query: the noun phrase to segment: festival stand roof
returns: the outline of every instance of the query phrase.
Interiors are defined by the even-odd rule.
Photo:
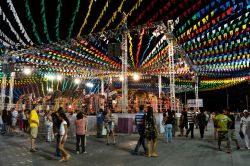
[[[168,76],[168,43],[162,34],[154,35],[155,29],[145,28],[153,23],[160,21],[166,24],[168,20],[173,20],[175,24],[174,34],[178,42],[197,69],[200,82],[200,90],[213,90],[233,86],[249,79],[250,37],[249,15],[250,5],[249,0],[174,0],[170,1],[162,0],[73,0],[39,0],[35,1],[29,0],[2,0],[0,4],[0,46],[2,53],[2,58],[6,54],[13,58],[8,63],[15,63],[17,75],[15,82],[15,95],[19,95],[28,91],[32,91],[39,95],[43,95],[50,83],[61,90],[77,88],[72,83],[71,77],[79,77],[87,79],[95,79],[103,77],[116,76],[121,72],[122,63],[119,56],[109,54],[108,49],[109,43],[121,43],[121,31],[126,20],[122,13],[126,14],[128,29],[134,29],[128,32],[128,73],[138,72],[146,76],[146,79],[159,75]],[[176,51],[175,65],[177,78],[175,83],[181,87],[179,91],[192,90],[192,74],[180,55]],[[128,86],[131,88],[158,88],[147,82],[140,81],[140,83],[133,83]],[[64,75],[62,83],[49,82],[45,75]],[[24,66],[30,66],[34,71],[31,77],[23,76],[21,72]],[[119,87],[121,83],[117,81],[113,87]],[[163,87],[167,88],[167,80]]]

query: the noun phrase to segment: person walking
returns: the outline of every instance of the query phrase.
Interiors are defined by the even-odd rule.
[[[3,125],[1,134],[5,134],[6,133],[6,129],[8,121],[8,113],[6,109],[5,108],[2,112],[2,117]]]
[[[30,152],[36,152],[37,150],[35,142],[38,134],[39,118],[37,112],[36,106],[33,106],[33,108],[30,113],[29,120],[30,125],[31,139],[31,147]]]
[[[27,109],[26,109],[21,113],[23,114],[22,118],[23,122],[23,128],[24,132],[28,132],[28,128],[29,122],[28,121],[29,117],[28,114],[29,110]]]
[[[134,154],[138,154],[139,149],[142,144],[142,146],[144,150],[145,154],[147,154],[147,149],[145,143],[145,118],[144,109],[144,105],[140,105],[139,110],[139,111],[140,112],[136,113],[135,118],[135,124],[137,128],[137,130],[139,134],[139,136],[140,136],[136,146],[134,150]]]
[[[206,116],[203,110],[200,110],[200,112],[197,116],[196,118],[197,120],[200,132],[200,138],[203,139],[204,138],[204,134],[206,125]]]
[[[88,122],[87,117],[85,114],[84,116],[82,112],[79,112],[76,117],[77,119],[75,120],[76,136],[76,153],[79,154],[80,152],[80,143],[82,148],[82,153],[87,153],[86,150],[86,140],[87,126]]]
[[[104,119],[105,127],[107,131],[106,137],[107,139],[107,143],[105,144],[110,145],[110,140],[109,142],[110,137],[111,137],[113,141],[113,145],[117,144],[116,143],[114,133],[114,122],[112,114],[110,110],[111,109],[107,109],[107,112],[104,113]]]
[[[228,138],[228,129],[231,124],[232,124],[232,120],[227,116],[223,114],[223,110],[219,110],[218,113],[219,113],[215,118],[215,123],[217,127],[218,135],[218,150],[221,150],[221,143],[222,141],[226,141],[227,143],[227,153],[231,153],[230,148],[230,142]]]
[[[148,151],[148,157],[156,157],[158,156],[156,152],[157,141],[158,133],[156,125],[156,120],[154,115],[153,114],[153,108],[149,106],[148,109],[147,114],[145,119],[146,133],[145,131],[147,141]]]
[[[53,131],[56,141],[56,151],[55,156],[60,157],[61,157],[60,150],[59,151],[60,136],[59,129],[60,131],[61,121],[59,117],[59,114],[64,112],[62,108],[61,107],[56,111],[55,111],[51,114],[53,123]]]
[[[47,131],[47,137],[46,141],[49,142],[54,141],[53,125],[53,122],[51,114],[53,112],[49,111],[45,113],[44,120]]]
[[[62,156],[62,157],[59,161],[61,162],[68,161],[71,156],[69,154],[64,148],[65,143],[67,139],[68,129],[69,125],[69,121],[65,113],[63,112],[62,111],[59,115],[59,119],[61,120],[60,129],[59,131],[60,137],[59,147],[58,147],[61,152]]]
[[[187,113],[186,109],[183,109],[182,113],[181,111],[180,122],[179,126],[180,130],[180,135],[178,135],[182,137],[184,134],[184,127],[187,131],[188,127],[187,114]]]
[[[163,113],[163,120],[165,132],[166,140],[166,142],[170,142],[171,144],[172,140],[172,132],[174,120],[173,116],[172,111],[168,109],[167,111],[167,115],[166,113]]]
[[[193,109],[190,109],[187,113],[188,127],[188,129],[186,133],[186,137],[188,137],[188,136],[191,131],[191,138],[194,138],[194,126],[195,114]]]
[[[250,122],[250,118],[248,110],[244,110],[243,113],[243,117],[241,118],[240,125],[240,129],[243,133],[244,134],[245,146],[246,149],[250,149],[250,142],[249,144],[250,138],[250,129],[248,129],[248,122]]]
[[[226,115],[232,120],[232,122],[230,126],[228,131],[229,139],[230,142],[234,141],[236,143],[237,149],[238,151],[240,148],[240,146],[237,138],[235,134],[235,116],[229,112],[232,112],[228,109],[226,109],[225,114]]]

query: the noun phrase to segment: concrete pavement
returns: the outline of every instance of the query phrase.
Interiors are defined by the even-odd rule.
[[[55,142],[48,143],[43,140],[39,139],[38,144],[39,151],[35,153],[29,153],[30,143],[28,135],[20,136],[0,136],[0,166],[20,166],[24,165],[29,166],[48,166],[53,165],[92,166],[135,166],[139,165],[148,166],[163,166],[167,165],[176,166],[243,166],[249,165],[250,161],[250,150],[244,150],[243,141],[240,141],[241,149],[238,151],[233,143],[232,148],[232,153],[228,154],[224,151],[217,151],[217,141],[213,139],[212,130],[212,124],[209,124],[208,130],[205,134],[205,139],[201,140],[199,137],[198,130],[195,128],[195,138],[193,139],[182,137],[175,137],[172,143],[165,143],[163,135],[159,138],[157,151],[159,156],[156,158],[149,158],[142,155],[132,155],[130,151],[134,149],[138,136],[137,134],[127,135],[118,135],[117,138],[118,141],[116,145],[105,145],[105,138],[97,138],[94,136],[89,136],[87,140],[87,154],[75,154],[75,139],[70,137],[66,143],[66,148],[70,153],[72,157],[68,162],[60,163],[58,158],[54,156],[55,148]],[[225,142],[222,147],[225,148]]]

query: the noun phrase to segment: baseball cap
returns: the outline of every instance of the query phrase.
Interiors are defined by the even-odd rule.
[[[244,113],[248,112],[249,111],[245,109],[243,112]]]

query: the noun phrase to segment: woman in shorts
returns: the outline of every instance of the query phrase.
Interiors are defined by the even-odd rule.
[[[61,158],[60,162],[67,161],[68,161],[71,156],[69,154],[64,148],[64,145],[67,139],[68,128],[69,126],[69,121],[65,113],[60,113],[59,116],[60,121],[61,119],[60,131],[59,129],[60,139],[59,145],[58,147],[61,152],[62,156],[62,160]]]

